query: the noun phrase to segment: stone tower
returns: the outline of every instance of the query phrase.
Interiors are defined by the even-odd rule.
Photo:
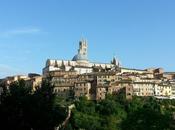
[[[87,40],[82,39],[79,43],[79,47],[78,54],[84,56],[82,57],[87,57],[87,51],[88,45],[87,44]]]
[[[78,54],[74,56],[72,60],[74,61],[81,62],[85,63],[88,62],[88,51],[87,53],[88,47],[87,40],[82,39],[81,41],[80,39],[79,45]]]

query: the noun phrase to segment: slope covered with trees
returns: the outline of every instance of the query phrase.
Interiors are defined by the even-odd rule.
[[[106,99],[98,102],[94,101],[90,101],[85,98],[87,97],[81,97],[79,100],[68,102],[64,100],[60,100],[53,92],[53,86],[49,82],[45,81],[42,84],[35,92],[32,91],[30,86],[26,87],[24,81],[20,80],[22,81],[15,82],[10,85],[8,89],[2,86],[3,88],[3,92],[0,96],[0,129],[5,130],[53,130],[63,122],[68,114],[66,109],[70,104],[74,104],[76,108],[72,109],[71,115],[69,120],[62,129],[65,130],[175,130],[175,120],[173,119],[175,115],[175,100],[157,100],[151,97],[135,97],[131,100],[126,100],[124,95],[121,93],[116,96],[108,95]]]
[[[134,97],[133,100],[129,101],[125,100],[124,96],[121,95],[115,96],[108,95],[106,99],[99,102],[88,101],[85,97],[81,98],[80,100],[75,103],[76,108],[73,110],[71,119],[68,125],[67,126],[67,130],[78,130],[82,129],[87,130],[173,130],[175,129],[174,125],[173,116],[173,112],[175,112],[175,108],[174,106],[175,101],[173,100],[157,100],[151,97],[144,98]]]

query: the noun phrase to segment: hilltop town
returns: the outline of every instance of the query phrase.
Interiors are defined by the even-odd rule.
[[[107,94],[117,95],[120,91],[124,92],[127,99],[132,99],[133,96],[148,97],[155,97],[159,99],[175,99],[175,72],[166,72],[161,68],[149,68],[141,70],[139,69],[135,69],[127,68],[123,67],[117,58],[113,57],[112,61],[108,63],[97,63],[91,62],[88,58],[88,45],[87,40],[82,39],[79,43],[79,48],[77,54],[70,60],[62,60],[48,59],[44,68],[43,69],[43,75],[35,74],[30,74],[26,76],[24,75],[10,76],[0,80],[0,82],[4,84],[8,87],[12,82],[17,81],[23,79],[25,82],[26,86],[31,85],[34,92],[38,86],[40,86],[43,79],[49,79],[54,86],[54,93],[59,96],[66,99],[72,98],[77,99],[85,95],[89,100],[101,100],[105,99]]]

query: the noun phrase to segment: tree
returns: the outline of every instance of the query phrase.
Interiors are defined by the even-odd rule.
[[[141,98],[135,97],[131,103],[129,105],[129,109],[127,118],[122,122],[122,129],[125,130],[129,130],[127,129],[134,130],[149,130],[147,129],[154,130],[164,130],[170,128],[170,123],[169,123],[171,119],[169,115],[163,114],[161,112],[159,103],[153,98]]]
[[[107,100],[102,100],[99,104],[98,109],[99,113],[103,115],[111,115],[116,114],[117,110],[117,107],[115,101],[106,99]]]
[[[64,121],[63,120],[66,118],[66,109],[61,107],[55,103],[55,100],[56,96],[53,92],[54,85],[53,87],[50,82],[45,80],[42,84],[41,87],[38,88],[31,97],[27,107],[28,115],[27,116],[32,127],[37,130],[51,130],[56,126],[57,126]],[[30,105],[31,104],[33,105]]]
[[[85,97],[80,97],[79,101],[76,101],[75,104],[77,110],[81,112],[83,112],[89,114],[94,114],[95,113],[95,109],[96,105],[93,101],[86,100],[88,99]]]
[[[0,123],[1,123],[1,127],[10,130],[15,130],[13,129],[22,130],[31,130],[32,127],[35,130],[53,130],[55,126],[57,126],[61,123],[62,123],[66,116],[66,109],[61,107],[55,103],[55,99],[56,97],[53,93],[53,86],[47,81],[43,81],[42,85],[34,92],[31,91],[31,87],[30,86],[26,86],[24,81],[22,79],[21,81],[15,82],[10,85],[9,90],[5,88],[1,97],[0,112],[0,113],[2,121]]]
[[[8,90],[4,85],[3,90],[3,92],[1,96],[0,112],[1,118],[1,127],[9,130],[20,129],[18,130],[27,129],[25,130],[30,129],[30,125],[25,116],[25,105],[27,101],[30,97],[31,92],[31,88],[29,87],[27,88],[23,86],[25,86],[25,82],[22,80],[18,81],[11,84],[10,85]]]
[[[72,120],[73,127],[76,129],[80,129],[91,130],[100,130],[101,125],[99,119],[100,121],[99,116],[91,115],[90,115],[86,113],[79,112],[75,110],[73,113],[72,117],[71,121]]]
[[[71,126],[75,129],[95,130],[118,130],[120,127],[121,121],[126,118],[126,113],[124,109],[124,107],[114,100],[116,99],[108,94],[108,98],[99,102],[95,103],[94,101],[89,101],[84,97],[80,98],[80,100],[75,103],[76,108],[72,111],[72,114],[70,122]]]

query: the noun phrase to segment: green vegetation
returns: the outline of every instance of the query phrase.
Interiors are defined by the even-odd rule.
[[[39,88],[34,92],[31,91],[31,87],[25,87],[25,83],[21,80],[22,81],[15,82],[10,85],[8,91],[4,86],[3,92],[1,96],[0,111],[0,115],[1,119],[0,124],[0,129],[9,130],[31,130],[31,128],[34,130],[53,130],[55,126],[57,126],[61,123],[62,123],[66,116],[66,109],[60,106],[56,99],[58,98],[53,94],[53,86],[51,86],[49,82],[44,81],[41,86],[40,88]]]
[[[62,130],[175,130],[175,120],[173,120],[173,115],[175,115],[175,100],[157,100],[151,97],[135,97],[131,100],[126,100],[125,95],[121,92],[117,96],[107,95],[107,99],[98,102],[94,101],[88,101],[86,97],[82,97],[78,100],[74,102],[75,108],[72,109],[71,117]],[[4,86],[3,92],[0,97],[0,115],[1,119],[0,124],[0,128],[6,130],[31,130],[31,128],[34,130],[54,130],[55,127],[59,125],[64,122],[68,114],[66,108],[74,101],[58,98],[53,92],[53,86],[48,82],[44,81],[41,86],[34,92],[31,91],[31,87],[25,87],[24,81],[19,81],[11,84],[7,90]]]
[[[75,104],[76,108],[72,111],[72,115],[69,124],[68,124],[66,129],[69,130],[81,130],[79,129],[88,130],[174,130],[175,128],[173,125],[174,124],[172,116],[175,111],[175,101],[173,100],[159,100],[159,101],[153,98],[149,97],[142,98],[136,97],[134,97],[132,101],[127,101],[121,93],[120,95],[116,96],[114,96],[108,95],[106,99],[98,102],[89,101],[84,97],[80,98],[80,100],[75,102]]]

